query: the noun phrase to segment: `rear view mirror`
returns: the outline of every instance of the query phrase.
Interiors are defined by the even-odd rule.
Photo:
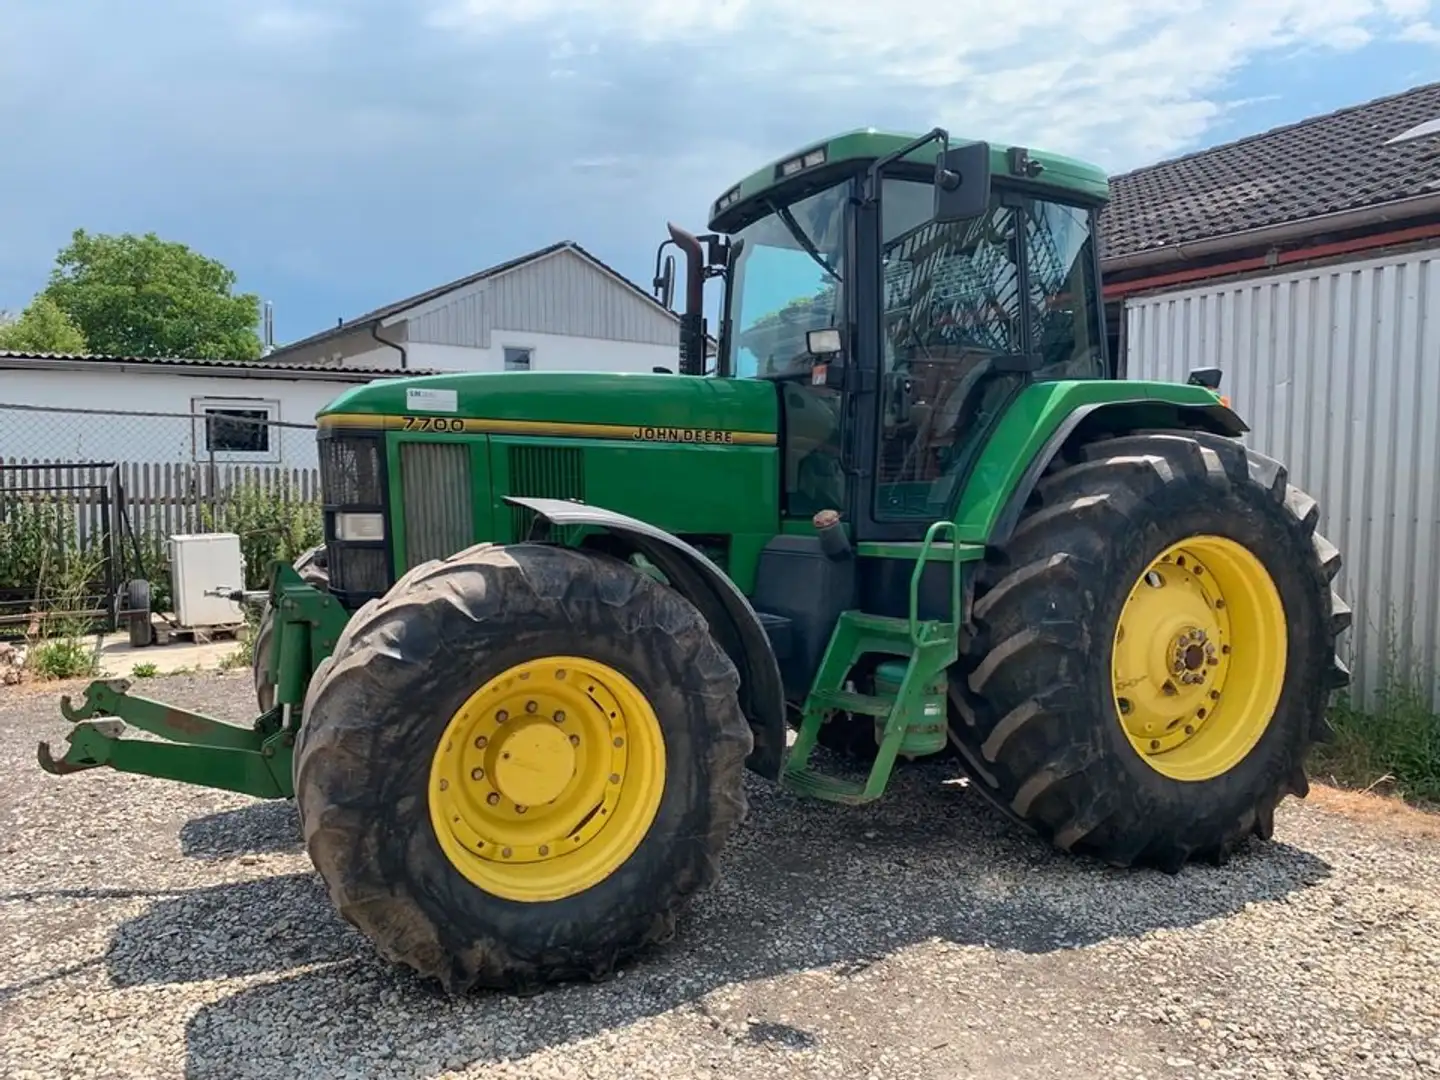
[[[668,309],[673,309],[673,305],[675,286],[675,260],[673,255],[664,257],[663,268],[656,276],[653,281],[654,295],[661,304]]]
[[[988,211],[990,191],[990,146],[984,142],[976,142],[950,148],[937,157],[934,185],[934,220],[939,223],[962,221],[980,217]]]

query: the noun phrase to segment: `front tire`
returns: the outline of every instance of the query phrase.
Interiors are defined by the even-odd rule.
[[[1098,440],[1044,479],[997,562],[981,572],[972,613],[974,645],[952,682],[952,737],[977,787],[1008,813],[1063,850],[1089,853],[1117,866],[1152,865],[1174,873],[1193,857],[1222,862],[1249,834],[1270,838],[1276,806],[1287,794],[1306,796],[1305,758],[1312,743],[1326,734],[1325,708],[1331,691],[1347,681],[1334,641],[1350,622],[1350,610],[1331,589],[1341,556],[1315,529],[1318,513],[1314,500],[1287,482],[1284,467],[1232,440],[1188,431]]]
[[[296,799],[306,846],[341,915],[367,935],[381,954],[459,992],[478,986],[525,991],[560,979],[602,976],[645,945],[668,938],[684,905],[715,878],[721,850],[746,811],[742,769],[754,739],[737,699],[739,676],[698,611],[675,591],[614,558],[536,544],[477,547],[412,570],[384,597],[359,611],[312,679],[294,757]]]

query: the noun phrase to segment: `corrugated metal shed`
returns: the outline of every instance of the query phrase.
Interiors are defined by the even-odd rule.
[[[1286,463],[1294,481],[1321,503],[1321,529],[1342,551],[1344,566],[1339,583],[1356,616],[1346,639],[1356,694],[1368,699],[1381,684],[1388,645],[1428,666],[1433,703],[1440,704],[1440,588],[1440,248],[1350,263],[1305,269],[1133,299],[1126,306],[1126,375],[1131,378],[1183,381],[1195,367],[1216,366],[1225,370],[1223,389],[1252,428],[1246,443]]]
[[[563,248],[468,284],[412,310],[408,315],[407,342],[489,347],[491,330],[512,330],[661,345],[675,345],[679,335],[674,315],[613,274],[570,248]]]

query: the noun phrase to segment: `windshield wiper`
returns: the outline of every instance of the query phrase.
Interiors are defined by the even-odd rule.
[[[767,204],[785,226],[787,230],[809,256],[838,283],[843,283],[843,279],[821,253],[796,220],[788,207],[777,207],[772,203]]]

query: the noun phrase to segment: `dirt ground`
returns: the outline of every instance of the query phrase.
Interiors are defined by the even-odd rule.
[[[1437,820],[1384,801],[1318,789],[1308,802],[1283,805],[1274,842],[1247,850],[1224,868],[1193,867],[1176,876],[1118,871],[1055,854],[1003,821],[934,761],[906,768],[886,800],[853,810],[803,802],[753,781],[751,815],[728,856],[720,883],[694,906],[677,939],[601,985],[565,986],[525,1000],[485,993],[454,1000],[381,960],[335,915],[300,846],[292,807],[100,770],[58,780],[37,768],[35,741],[64,736],[54,687],[0,688],[0,1077],[307,1077],[764,1078],[951,1078],[1330,1077],[1358,1080],[1440,1077],[1440,836]],[[247,674],[202,674],[147,681],[145,694],[246,721],[253,699]]]

